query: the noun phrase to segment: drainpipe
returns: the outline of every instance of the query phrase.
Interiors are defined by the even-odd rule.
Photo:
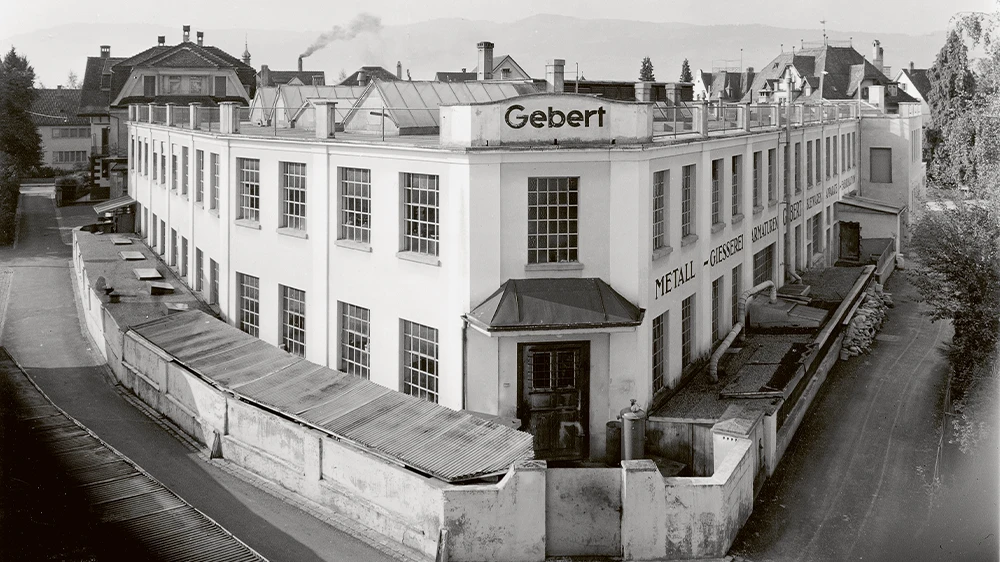
[[[770,302],[774,304],[777,300],[776,286],[773,281],[769,280],[761,283],[743,293],[740,298],[738,304],[738,315],[739,321],[734,325],[732,329],[711,357],[709,367],[709,377],[713,383],[718,382],[718,364],[722,356],[742,331],[744,327],[748,302],[755,295],[766,289],[770,288]]]
[[[738,317],[741,323],[745,323],[748,303],[752,297],[766,289],[770,288],[770,299],[771,304],[776,303],[777,299],[776,287],[773,281],[769,280],[761,283],[743,293],[740,298],[738,304]]]
[[[462,329],[462,402],[461,407],[464,411],[467,407],[468,383],[468,331],[469,323],[467,319],[463,316],[462,320],[463,324]]]

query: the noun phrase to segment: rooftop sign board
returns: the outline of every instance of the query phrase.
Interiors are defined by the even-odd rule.
[[[492,102],[441,107],[441,142],[448,145],[476,146],[586,144],[633,144],[651,141],[652,135],[652,112],[649,104],[613,100],[588,95],[566,94],[532,94]]]

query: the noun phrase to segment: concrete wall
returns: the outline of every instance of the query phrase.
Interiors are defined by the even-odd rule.
[[[646,453],[686,464],[692,476],[701,477],[712,476],[714,470],[713,427],[715,420],[692,420],[665,418],[652,416],[647,420],[646,441]]]
[[[549,469],[546,474],[546,511],[552,515],[546,518],[546,552],[547,556],[619,555],[621,547],[622,474],[620,468],[580,468],[576,469]]]

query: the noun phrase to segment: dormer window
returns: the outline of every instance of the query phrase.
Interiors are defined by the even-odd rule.
[[[501,79],[504,80],[509,80],[511,77],[511,70],[508,68],[505,68],[501,69]]]
[[[897,94],[897,89],[896,85],[892,84],[891,83],[888,87],[888,92],[890,96],[896,96]]]
[[[101,79],[101,90],[109,90],[111,85],[111,74],[102,74]]]
[[[861,96],[864,100],[869,98],[869,88],[867,87],[862,87],[861,90]]]

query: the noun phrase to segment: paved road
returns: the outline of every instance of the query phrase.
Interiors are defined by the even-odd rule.
[[[737,538],[730,553],[753,561],[900,560],[970,560],[955,542],[948,539],[949,530],[940,529],[941,489],[933,484],[941,417],[940,411],[947,372],[944,344],[951,340],[951,327],[947,322],[930,323],[915,300],[916,292],[899,272],[890,279],[887,289],[893,292],[895,303],[872,354],[836,364],[776,472],[766,483],[755,504],[752,516]],[[996,499],[996,489],[988,488],[983,491]],[[967,526],[967,521],[948,521],[951,525]]]
[[[71,226],[94,221],[90,207],[63,207],[64,228],[59,228],[52,199],[41,189],[22,196],[20,234],[16,248],[0,248],[0,313],[6,290],[10,289],[2,326],[2,343],[38,385],[58,405],[197,508],[272,561],[385,561],[393,558],[207,462],[122,398],[111,386],[80,328],[71,282],[71,248],[65,244]]]

